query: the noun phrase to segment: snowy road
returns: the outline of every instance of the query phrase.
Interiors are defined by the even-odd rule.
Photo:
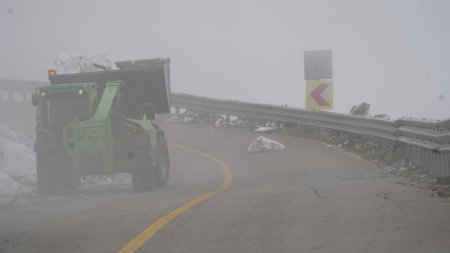
[[[382,174],[380,169],[343,152],[313,141],[272,134],[267,136],[286,145],[286,150],[266,153],[247,153],[247,147],[258,135],[245,130],[233,128],[215,128],[194,124],[169,124],[165,126],[169,143],[191,147],[211,155],[223,162],[231,169],[232,179],[230,188],[187,210],[166,225],[140,248],[138,252],[406,252],[448,252],[450,245],[450,203],[446,200],[431,196],[431,192],[400,184],[401,179]],[[20,198],[15,203],[0,205],[0,252],[116,252],[157,220],[186,202],[215,189],[223,183],[223,173],[219,165],[206,157],[178,148],[171,147],[171,177],[168,186],[148,193],[132,193],[130,184],[102,185],[82,188],[76,196],[39,199],[31,193]]]

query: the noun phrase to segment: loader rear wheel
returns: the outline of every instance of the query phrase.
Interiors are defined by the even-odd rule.
[[[137,192],[148,191],[152,190],[154,184],[153,182],[154,180],[153,175],[154,177],[153,169],[151,163],[150,148],[146,149],[147,148],[142,148],[142,150],[138,150],[133,153],[133,160],[134,158],[132,173],[132,182],[133,190]]]
[[[168,148],[166,143],[165,138],[161,137],[158,142],[158,161],[157,165],[155,169],[155,182],[157,186],[166,186],[168,182],[169,176],[169,169],[170,165]]]
[[[78,185],[77,178],[74,174],[73,167],[69,156],[63,152],[55,151],[50,151],[42,152],[38,151],[36,154],[36,167],[38,194],[42,196],[65,194],[70,194],[74,192]]]

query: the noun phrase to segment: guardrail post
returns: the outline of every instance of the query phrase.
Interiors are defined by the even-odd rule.
[[[444,178],[449,176],[448,169],[447,159],[447,155],[442,153],[438,153],[434,155],[436,155],[438,159],[437,172],[438,170],[439,177],[440,177]]]
[[[421,148],[417,147],[414,147],[413,159],[416,164],[418,163],[419,165],[421,162],[421,158],[420,160],[421,156],[420,157],[421,153]]]
[[[420,150],[420,158],[422,167],[428,170],[430,170],[430,168],[428,160],[428,155],[427,150],[421,147]]]
[[[408,165],[410,163],[412,159],[411,160],[412,154],[412,147],[409,145],[404,145],[405,147],[404,152],[405,156],[405,160]]]
[[[431,158],[431,164],[430,168],[433,172],[433,174],[435,177],[439,177],[440,176],[439,165],[439,155],[435,153],[431,150],[429,151]]]
[[[442,177],[443,172],[442,169],[443,166],[442,165],[441,155],[438,153],[433,152],[434,161],[433,168],[436,173],[439,177]]]
[[[450,156],[447,152],[444,156],[444,165],[445,173],[447,176],[448,178],[450,175]]]

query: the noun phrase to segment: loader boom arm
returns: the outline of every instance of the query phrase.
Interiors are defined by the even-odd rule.
[[[120,92],[121,82],[119,81],[111,81],[106,83],[105,88],[97,108],[93,117],[92,116],[92,120],[97,121],[105,120],[108,116],[110,116],[112,109],[115,103],[117,103],[120,98]]]

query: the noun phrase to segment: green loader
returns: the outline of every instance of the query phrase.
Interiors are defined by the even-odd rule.
[[[56,74],[56,71],[49,70],[50,85],[36,88],[31,100],[36,109],[36,138],[35,145],[38,192],[43,195],[50,195],[71,192],[77,188],[83,176],[94,175],[106,175],[111,177],[116,173],[126,172],[131,173],[133,190],[138,191],[148,191],[154,187],[167,185],[169,175],[169,154],[164,132],[153,121],[155,114],[170,113],[169,97],[170,87],[169,57],[145,60],[117,62],[118,70],[113,70],[68,74]]]

